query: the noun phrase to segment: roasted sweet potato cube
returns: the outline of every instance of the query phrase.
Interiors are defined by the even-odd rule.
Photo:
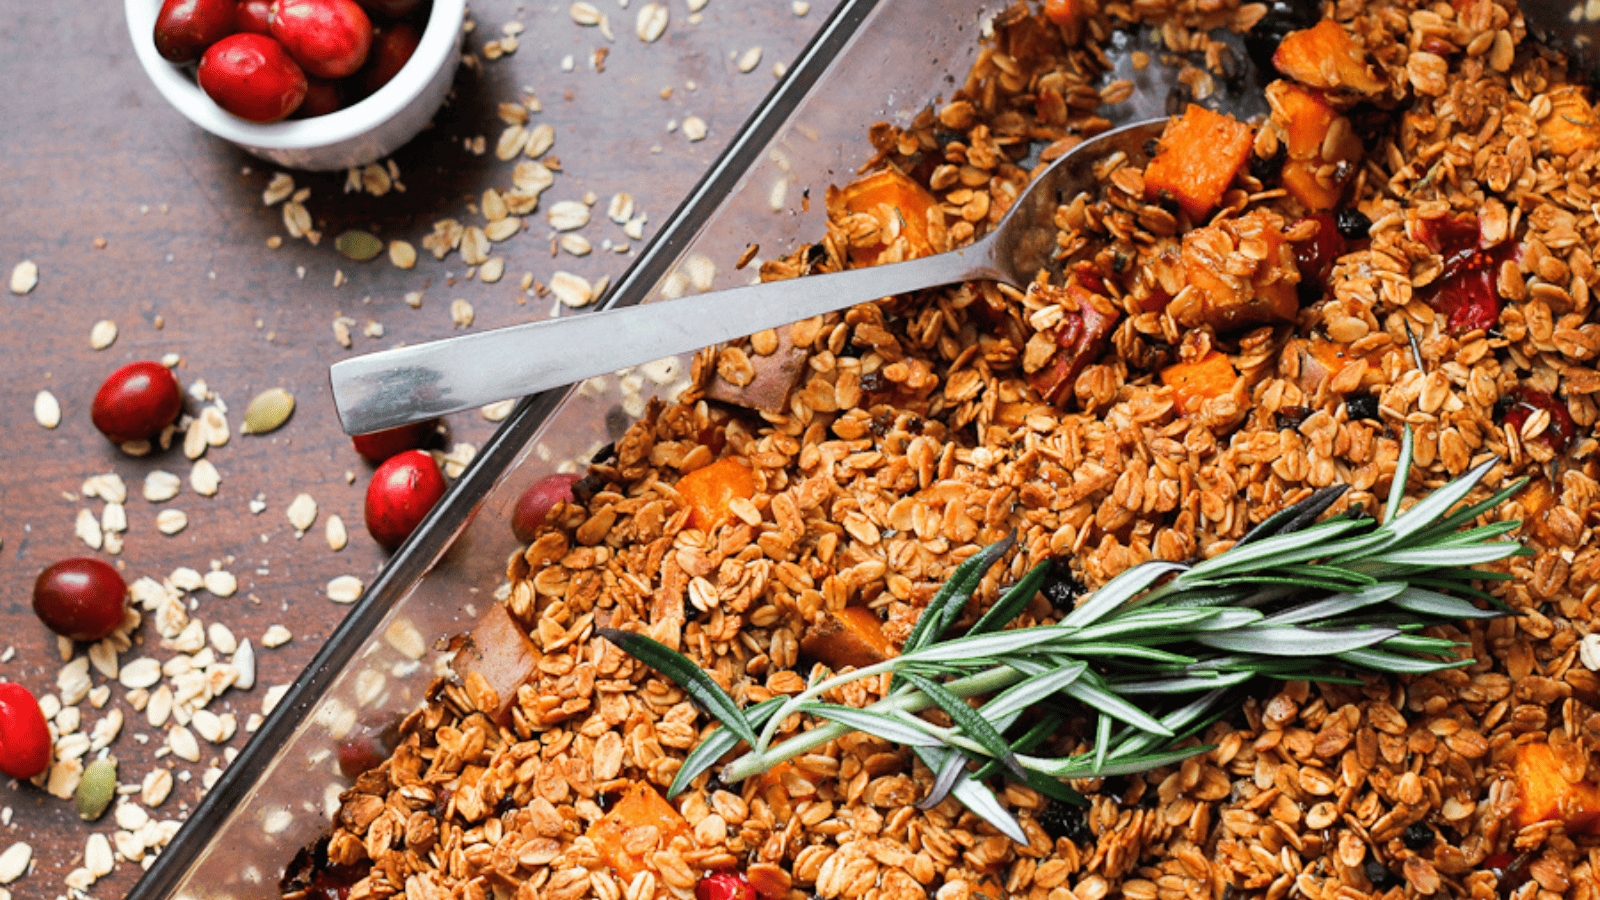
[[[821,620],[811,626],[802,637],[800,648],[805,655],[836,670],[848,667],[861,668],[881,662],[897,654],[897,650],[884,634],[881,619],[871,610],[864,607],[847,607],[840,610],[826,612]]]
[[[942,216],[936,199],[926,189],[898,170],[885,169],[862,177],[843,188],[838,197],[840,207],[848,214],[869,214],[878,220],[880,241],[871,245],[851,247],[851,260],[861,266],[879,263],[892,246],[903,239],[902,252],[897,259],[908,259],[928,255],[934,252],[931,236],[930,216]]]
[[[1086,0],[1045,0],[1043,10],[1046,16],[1052,22],[1058,25],[1070,28],[1075,28],[1082,24],[1088,13]]]
[[[1574,85],[1566,85],[1550,91],[1549,97],[1552,103],[1552,112],[1539,124],[1539,133],[1554,154],[1569,155],[1578,151],[1591,148],[1600,142],[1600,120],[1594,108],[1584,96],[1582,87]]]
[[[1191,104],[1182,117],[1169,123],[1160,140],[1158,152],[1146,167],[1144,174],[1146,198],[1151,200],[1172,199],[1196,222],[1203,221],[1220,202],[1224,193],[1248,161],[1253,141],[1252,128],[1229,116]]]
[[[1569,780],[1555,751],[1549,743],[1536,741],[1517,746],[1513,763],[1513,775],[1518,791],[1519,799],[1511,820],[1517,828],[1545,821],[1561,821],[1568,833],[1600,834],[1600,783]]]
[[[617,873],[625,885],[640,872],[651,868],[648,855],[667,846],[673,838],[690,834],[689,824],[649,783],[635,782],[626,789],[623,795],[608,812],[589,827],[587,833],[600,855]]]
[[[1379,364],[1380,353],[1376,351],[1370,352],[1364,356],[1351,352],[1348,344],[1320,339],[1297,341],[1300,358],[1298,385],[1309,394],[1315,393],[1324,382],[1335,384],[1342,373],[1364,359],[1368,364],[1367,373],[1360,380],[1360,384],[1352,384],[1344,389],[1353,390],[1380,382],[1383,377]]]
[[[1331,210],[1337,206],[1355,166],[1340,163],[1353,163],[1360,158],[1361,145],[1346,119],[1337,113],[1319,92],[1280,79],[1269,84],[1265,92],[1271,108],[1271,123],[1282,137],[1287,157],[1281,175],[1282,186],[1306,207],[1315,211]],[[1318,176],[1326,166],[1341,174],[1334,177]]]
[[[525,632],[502,604],[494,603],[473,629],[450,663],[454,672],[467,683],[469,697],[499,723],[507,721],[519,687],[536,673],[541,654]]]
[[[1325,18],[1312,28],[1292,32],[1285,37],[1274,54],[1273,63],[1280,73],[1306,86],[1327,90],[1347,90],[1366,95],[1374,94],[1384,89],[1385,83],[1376,76],[1366,62],[1364,51],[1343,25]]]
[[[807,369],[806,363],[810,355],[808,350],[796,346],[789,335],[789,327],[777,329],[778,345],[772,353],[763,355],[751,351],[748,356],[755,372],[749,383],[737,385],[717,374],[706,387],[706,396],[710,399],[733,404],[761,412],[780,413],[787,409],[789,395]]]
[[[1209,325],[1219,332],[1247,325],[1292,321],[1298,313],[1298,268],[1276,217],[1258,209],[1244,216],[1190,231],[1183,238],[1180,260],[1185,279],[1192,291],[1182,292],[1169,307],[1176,321],[1187,326]]]
[[[1220,352],[1212,351],[1200,360],[1175,364],[1162,370],[1160,376],[1163,384],[1172,388],[1175,403],[1182,414],[1191,414],[1199,410],[1206,401],[1228,395],[1239,381],[1240,375],[1228,357]]]
[[[1120,316],[1115,311],[1105,312],[1096,305],[1086,291],[1075,284],[1059,287],[1035,283],[1029,286],[1029,293],[1046,303],[1061,304],[1064,312],[1053,339],[1054,349],[1049,358],[1038,368],[1027,373],[1028,381],[1048,403],[1060,403],[1070,398],[1075,380],[1082,371],[1102,355]]]
[[[756,484],[753,471],[745,464],[733,458],[724,458],[684,475],[677,484],[677,490],[690,511],[689,525],[703,531],[709,531],[726,520],[731,513],[730,504],[736,499],[748,499],[754,496]]]

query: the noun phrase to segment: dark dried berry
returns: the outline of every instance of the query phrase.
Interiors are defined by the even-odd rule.
[[[1346,399],[1346,406],[1350,420],[1367,420],[1376,421],[1380,420],[1378,397],[1369,394],[1353,396]]]
[[[1077,599],[1085,593],[1087,588],[1071,570],[1068,562],[1062,558],[1056,558],[1052,561],[1045,580],[1040,590],[1052,607],[1059,612],[1069,611],[1075,607]]]
[[[1370,218],[1355,208],[1344,208],[1337,211],[1335,219],[1339,234],[1347,240],[1362,240],[1367,238],[1372,224]]]
[[[1397,875],[1375,858],[1369,857],[1364,865],[1364,873],[1375,890],[1386,890],[1400,884],[1400,880]]]
[[[1096,839],[1087,822],[1084,809],[1076,805],[1057,799],[1051,799],[1045,809],[1037,815],[1037,823],[1054,839],[1066,838],[1078,846],[1092,845]]]
[[[1277,151],[1270,157],[1251,156],[1248,165],[1249,174],[1264,186],[1271,186],[1277,184],[1281,176],[1282,170],[1287,160],[1287,144],[1280,142]]]
[[[1279,430],[1287,430],[1298,429],[1313,412],[1309,408],[1300,406],[1285,406],[1275,411],[1274,416],[1275,427]]]
[[[1435,833],[1432,828],[1421,822],[1416,822],[1407,827],[1402,836],[1402,840],[1406,847],[1414,851],[1420,851],[1431,847],[1435,840]]]

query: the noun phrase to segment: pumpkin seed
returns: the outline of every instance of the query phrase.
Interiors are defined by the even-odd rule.
[[[95,760],[85,768],[75,792],[75,800],[80,818],[86,821],[94,821],[104,814],[117,793],[117,764],[114,758],[107,757]]]
[[[254,434],[262,434],[273,431],[283,425],[293,412],[295,402],[293,396],[283,388],[277,387],[263,392],[255,397],[247,407],[244,417],[243,433]]]
[[[384,243],[372,234],[358,230],[350,230],[342,233],[336,238],[336,247],[340,253],[353,260],[360,261],[371,260],[384,251]]]

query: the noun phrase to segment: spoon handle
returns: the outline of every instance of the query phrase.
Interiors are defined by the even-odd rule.
[[[329,370],[334,402],[346,432],[359,435],[564,385],[669,356],[688,352],[883,297],[975,278],[1010,280],[994,262],[992,240],[985,239],[969,247],[908,261],[772,282],[541,321],[373,353],[335,363]]]

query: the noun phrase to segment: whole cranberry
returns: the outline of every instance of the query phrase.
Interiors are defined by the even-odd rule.
[[[94,398],[91,410],[91,419],[96,428],[112,441],[119,444],[152,439],[177,419],[182,407],[181,391],[176,378],[168,368],[154,361],[140,361],[124,366],[115,372],[101,385]]]
[[[308,74],[318,77],[334,79],[353,75],[366,62],[373,37],[371,20],[355,0],[274,0],[271,24],[272,34]]]
[[[112,633],[123,621],[127,598],[127,585],[115,568],[96,558],[78,557],[60,561],[44,569],[35,581],[32,604],[35,613],[52,631],[75,640],[96,641]]]
[[[310,118],[327,114],[337,111],[345,106],[345,91],[342,82],[316,78],[307,78],[308,85],[306,97],[294,114],[294,118]]]
[[[49,766],[52,753],[52,737],[38,702],[30,692],[19,684],[4,681],[0,686],[0,772],[20,780],[30,779],[44,772]]]
[[[431,454],[421,450],[409,450],[392,457],[379,466],[367,490],[364,512],[368,531],[380,545],[392,550],[405,541],[444,494],[446,487],[443,475]]]
[[[372,11],[391,19],[397,19],[405,16],[420,5],[421,0],[359,0],[362,6]]]
[[[242,0],[236,5],[235,22],[237,31],[255,33],[270,36],[270,14],[271,0]]]
[[[239,33],[223,39],[206,51],[199,64],[198,79],[203,90],[223,109],[242,118],[259,123],[279,122],[295,111],[304,99],[308,88],[305,73],[276,40],[265,35],[250,33]]]
[[[438,431],[439,419],[430,419],[376,432],[354,436],[352,442],[357,452],[368,461],[376,464],[381,463],[402,452],[425,447]]]
[[[365,772],[380,765],[391,753],[377,733],[367,729],[362,729],[341,740],[337,746],[337,763],[342,775],[353,781]]]
[[[757,900],[757,892],[747,879],[741,874],[730,872],[717,872],[706,875],[697,882],[694,893],[696,900]]]
[[[550,475],[536,482],[524,491],[513,510],[511,521],[513,532],[519,542],[530,543],[544,523],[551,509],[559,502],[573,500],[572,485],[581,479],[578,474],[565,473]]]
[[[421,35],[418,29],[409,22],[402,21],[392,23],[377,29],[367,63],[362,69],[359,76],[362,87],[367,94],[374,93],[395,77],[410,59],[420,42]]]
[[[170,62],[185,63],[199,59],[207,48],[235,30],[235,0],[165,0],[158,13],[153,31],[153,39],[159,54]]]

